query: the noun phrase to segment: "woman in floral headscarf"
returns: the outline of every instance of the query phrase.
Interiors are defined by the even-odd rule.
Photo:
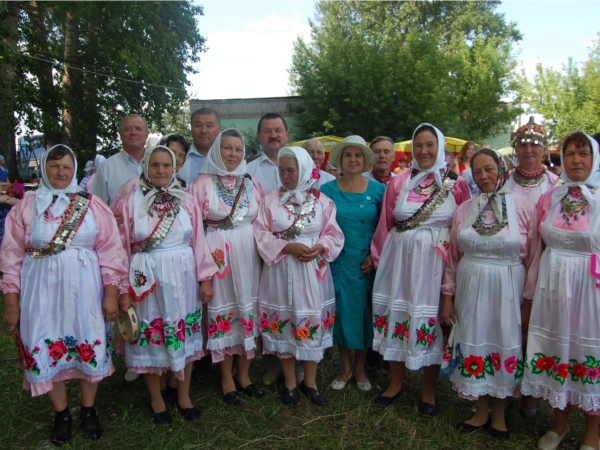
[[[252,224],[258,213],[258,205],[262,196],[258,187],[247,174],[243,137],[238,129],[228,129],[219,134],[206,157],[199,175],[189,188],[189,193],[199,204],[207,230],[206,236],[217,272],[213,282],[215,297],[208,306],[208,336],[207,349],[211,351],[213,362],[219,363],[222,379],[221,383],[224,401],[229,404],[240,404],[237,388],[252,397],[262,397],[265,393],[250,381],[249,374],[250,361],[254,356],[258,331],[257,303],[261,261],[256,248]],[[233,355],[238,355],[236,381],[232,375]]]
[[[434,396],[434,388],[444,352],[442,332],[438,317],[440,289],[445,262],[448,258],[449,230],[456,206],[470,198],[468,183],[460,177],[455,181],[450,178],[444,152],[445,140],[442,132],[430,124],[424,123],[415,128],[412,141],[412,169],[401,173],[389,182],[384,197],[380,220],[371,245],[373,261],[378,268],[373,289],[374,338],[373,350],[378,351],[390,364],[391,383],[386,391],[374,400],[377,406],[388,407],[400,396],[406,367],[415,371],[425,366],[425,378],[419,402],[419,413],[424,417],[433,417],[437,412]]]
[[[140,326],[140,338],[126,345],[125,362],[134,372],[142,374],[149,390],[154,423],[168,425],[172,421],[160,392],[160,376],[168,370],[174,372],[178,381],[178,394],[177,407],[186,420],[194,421],[200,419],[200,411],[193,405],[189,396],[189,386],[193,360],[201,359],[203,342],[201,328],[202,303],[210,302],[213,295],[211,280],[216,270],[204,237],[202,219],[196,214],[196,209],[175,178],[176,157],[169,148],[159,145],[146,153],[142,164],[143,170],[137,190],[126,197],[121,204],[122,224],[120,231],[124,246],[130,257],[129,280],[129,294],[122,296],[120,302],[121,309],[125,311],[131,305],[135,306]]]
[[[488,395],[495,398],[491,419],[491,435],[504,440],[509,437],[504,417],[504,408],[507,399],[514,394],[520,383],[523,372],[523,360],[521,328],[527,328],[541,251],[541,242],[537,233],[538,217],[534,204],[523,197],[511,193],[506,183],[508,176],[502,156],[490,148],[483,148],[472,156],[470,166],[481,194],[458,207],[453,219],[451,235],[451,256],[445,268],[442,290],[441,317],[449,326],[458,322],[459,330],[456,340],[460,345],[460,356],[457,369],[452,373],[451,380],[460,397],[476,401],[476,411],[474,417],[458,425],[461,432],[471,432],[483,427],[490,419],[488,415]]]
[[[544,193],[538,203],[541,236],[546,246],[541,258],[538,283],[535,291],[529,329],[525,371],[521,389],[523,393],[546,399],[554,409],[554,419],[551,429],[539,440],[538,449],[554,449],[569,437],[570,432],[567,420],[572,407],[582,410],[585,417],[585,428],[581,449],[598,449],[598,427],[600,423],[600,300],[600,267],[598,263],[600,252],[600,212],[598,208],[600,201],[600,156],[597,142],[581,131],[575,131],[564,140],[561,153],[564,185]]]
[[[28,195],[9,212],[6,221],[6,232],[0,254],[0,269],[4,274],[0,285],[5,295],[5,320],[11,333],[20,330],[26,362],[24,386],[34,396],[47,394],[56,412],[51,440],[56,445],[62,445],[70,439],[72,419],[69,409],[65,380],[78,380],[81,393],[81,420],[85,437],[98,440],[104,432],[93,406],[99,381],[112,373],[110,321],[116,317],[118,291],[126,293],[126,256],[118,236],[117,227],[108,208],[99,198],[80,191],[75,178],[77,164],[72,150],[64,145],[57,145],[44,152],[41,159],[41,184],[38,190]]]
[[[295,359],[302,360],[304,368],[304,379],[299,388],[313,403],[322,406],[327,403],[316,387],[316,374],[318,362],[322,359],[324,350],[332,345],[333,324],[335,315],[335,294],[328,263],[336,258],[343,246],[344,237],[335,219],[335,206],[331,200],[313,188],[318,181],[319,173],[308,153],[301,147],[283,147],[279,153],[279,174],[282,187],[266,196],[253,227],[259,252],[265,263],[262,270],[259,289],[259,300],[260,328],[263,338],[264,352],[277,355],[280,359],[285,379],[285,385],[282,397],[284,404],[294,407],[299,399],[295,374]]]

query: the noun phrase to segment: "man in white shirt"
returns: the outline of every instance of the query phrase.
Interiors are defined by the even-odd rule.
[[[95,176],[90,187],[89,192],[99,197],[106,203],[110,205],[120,187],[131,178],[139,176],[142,172],[142,162],[145,152],[145,144],[149,134],[146,122],[142,117],[136,114],[129,114],[122,119],[119,126],[119,133],[123,148],[123,150],[107,159],[104,163],[99,166]]]
[[[286,145],[290,134],[285,119],[281,116],[275,113],[268,113],[261,118],[258,125],[257,138],[263,150],[263,154],[248,164],[248,174],[255,180],[261,184],[265,195],[281,186],[278,171],[278,154],[280,149]]]
[[[362,175],[371,180],[386,184],[396,175],[392,172],[390,170],[395,157],[394,141],[390,137],[384,136],[378,136],[371,142],[370,147],[374,154],[376,159],[376,161],[371,171],[366,172]]]
[[[308,152],[319,171],[320,175],[319,181],[317,187],[320,191],[322,185],[330,181],[335,180],[334,176],[325,171],[321,170],[321,167],[324,161],[325,153],[323,144],[317,139],[313,138],[305,141],[302,147]]]
[[[185,181],[188,186],[196,179],[203,164],[205,158],[212,145],[221,131],[220,124],[220,118],[217,112],[211,108],[200,108],[192,113],[191,118],[191,132],[193,140],[193,144],[187,154],[186,159],[178,174],[179,178]]]

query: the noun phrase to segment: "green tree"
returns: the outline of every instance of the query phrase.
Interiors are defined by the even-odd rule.
[[[589,52],[589,59],[581,64],[574,63],[572,59],[559,71],[549,68],[544,68],[540,63],[536,67],[536,71],[533,82],[530,82],[522,71],[520,82],[522,89],[522,101],[529,105],[529,112],[537,113],[543,115],[543,123],[547,128],[551,143],[558,143],[571,132],[575,130],[581,130],[593,135],[600,130],[600,33]]]
[[[81,160],[88,160],[100,148],[110,153],[116,151],[120,144],[117,135],[119,120],[127,113],[137,113],[145,117],[149,124],[162,123],[166,113],[175,114],[186,97],[187,74],[195,72],[191,64],[199,61],[201,53],[205,51],[204,38],[199,34],[197,18],[204,10],[190,1],[174,2],[4,2],[2,10],[4,21],[0,29],[2,61],[10,62],[15,71],[13,80],[7,77],[0,98],[13,99],[15,119],[23,121],[27,128],[43,131],[46,145],[62,142],[73,147]],[[0,133],[4,131],[14,136],[14,126],[3,120],[0,124]],[[15,14],[16,9],[16,28],[11,28]],[[11,46],[11,35],[16,43]]]
[[[301,37],[295,42],[290,78],[295,93],[303,97],[303,105],[297,117],[303,134],[360,134],[369,139],[378,134],[386,134],[398,139],[409,138],[415,126],[424,121],[433,122],[448,134],[477,139],[502,132],[518,111],[501,100],[513,93],[512,73],[515,63],[511,45],[522,38],[513,23],[506,23],[502,14],[494,12],[499,2],[366,2],[354,1],[338,2],[318,1],[315,20],[310,22],[312,39],[309,45]]]
[[[177,133],[182,135],[191,140],[190,129],[190,123],[189,100],[187,98],[178,105],[174,105],[168,110],[164,111],[161,121],[153,124],[150,130],[153,132],[160,133],[164,135],[171,133]]]

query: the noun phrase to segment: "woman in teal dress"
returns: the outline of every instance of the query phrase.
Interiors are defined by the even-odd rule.
[[[385,189],[385,185],[367,179],[361,175],[374,164],[374,155],[360,136],[348,136],[342,143],[335,146],[330,155],[330,160],[336,165],[343,176],[322,186],[321,191],[334,201],[337,210],[336,219],[345,236],[344,248],[337,259],[330,264],[336,295],[336,311],[334,333],[334,343],[338,345],[342,361],[341,372],[331,385],[332,389],[342,390],[354,373],[358,388],[368,392],[372,387],[364,371],[364,362],[367,349],[373,343],[373,330],[371,318],[371,296],[374,279],[374,268],[370,252],[371,240],[378,223]],[[353,371],[351,350],[355,351],[354,371]]]

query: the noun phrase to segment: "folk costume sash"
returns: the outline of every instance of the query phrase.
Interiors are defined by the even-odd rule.
[[[32,258],[37,259],[46,258],[60,253],[66,249],[71,243],[80,226],[83,222],[91,201],[92,195],[85,192],[78,192],[73,194],[66,194],[70,200],[63,219],[57,230],[47,246],[43,248],[35,248],[31,247],[26,250]]]

